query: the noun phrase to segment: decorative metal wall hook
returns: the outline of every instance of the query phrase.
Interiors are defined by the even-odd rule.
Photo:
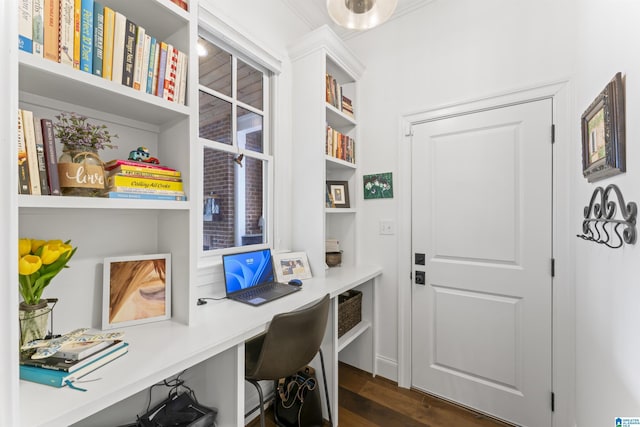
[[[611,248],[621,248],[624,243],[635,244],[637,239],[636,223],[637,211],[637,204],[633,202],[625,203],[624,198],[619,188],[614,184],[610,184],[606,188],[598,187],[593,192],[588,206],[584,207],[584,219],[582,225],[582,234],[578,234],[577,237],[605,245]],[[612,191],[615,195],[615,199],[610,199]],[[622,219],[615,218],[618,211]],[[621,235],[619,228],[623,227]]]

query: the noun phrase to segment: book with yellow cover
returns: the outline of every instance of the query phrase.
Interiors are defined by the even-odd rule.
[[[74,0],[74,39],[73,62],[73,67],[76,69],[80,69],[81,33],[82,5],[82,0]]]
[[[122,187],[139,188],[170,191],[183,191],[183,186],[182,182],[155,178],[146,178],[117,175],[107,177],[107,187]]]
[[[103,63],[102,74],[103,78],[110,80],[112,79],[113,51],[115,24],[115,14],[114,10],[106,6],[104,8],[104,17],[103,50]]]
[[[59,62],[59,30],[60,8],[60,0],[45,0],[44,4],[45,8],[44,13],[44,28],[43,32],[44,36],[44,58],[55,62]]]

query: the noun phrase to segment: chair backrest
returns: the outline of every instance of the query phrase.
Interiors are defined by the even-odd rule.
[[[255,365],[250,367],[245,373],[246,377],[255,379],[270,380],[275,380],[291,375],[311,361],[319,351],[325,332],[328,316],[330,300],[326,294],[323,298],[311,305],[295,311],[275,315],[272,320],[264,337],[260,353]]]

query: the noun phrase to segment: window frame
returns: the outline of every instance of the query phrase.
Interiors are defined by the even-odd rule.
[[[201,91],[231,104],[232,114],[231,145],[199,137],[199,101],[195,108],[197,112],[196,128],[198,160],[197,164],[199,180],[199,189],[197,193],[197,210],[196,208],[199,258],[201,263],[215,262],[223,254],[236,252],[241,248],[261,249],[273,247],[274,237],[274,158],[272,154],[273,148],[273,125],[275,121],[272,114],[273,92],[279,68],[275,70],[262,64],[266,62],[260,60],[260,55],[253,55],[245,49],[240,49],[228,43],[229,39],[216,34],[206,25],[201,20],[196,36],[196,40],[203,38],[231,55],[232,88],[231,97],[202,85],[198,81],[197,94]],[[265,219],[265,223],[263,227],[264,243],[216,249],[204,250],[204,229],[202,215],[205,198],[203,188],[204,181],[203,170],[203,160],[205,148],[212,149],[235,155],[242,154],[247,157],[263,161],[263,215]],[[260,110],[237,99],[237,75],[238,59],[254,68],[263,74],[263,109]],[[238,107],[262,116],[262,153],[238,147]]]

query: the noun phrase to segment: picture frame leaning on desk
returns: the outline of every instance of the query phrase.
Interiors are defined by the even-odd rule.
[[[310,268],[307,256],[305,252],[291,252],[285,253],[273,254],[273,261],[276,278],[276,281],[286,283],[293,279],[307,279],[312,278],[312,274]]]

